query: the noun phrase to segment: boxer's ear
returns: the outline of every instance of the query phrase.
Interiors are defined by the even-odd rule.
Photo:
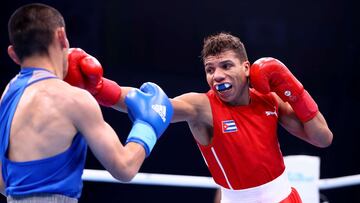
[[[67,38],[66,31],[65,33],[65,28],[63,27],[61,27],[57,29],[55,33],[56,34],[55,38],[58,39],[61,46],[61,48],[68,49],[69,47],[69,42]]]
[[[9,45],[7,51],[9,56],[16,64],[20,65],[21,62],[16,53],[14,49],[13,45]]]

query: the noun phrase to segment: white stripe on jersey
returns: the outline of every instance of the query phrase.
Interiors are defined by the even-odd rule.
[[[234,189],[233,188],[230,183],[225,172],[221,163],[220,160],[219,160],[214,148],[212,147],[211,146],[211,150],[221,170],[228,185],[230,189]]]

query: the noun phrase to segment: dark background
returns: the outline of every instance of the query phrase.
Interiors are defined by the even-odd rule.
[[[58,1],[38,1],[54,6],[62,13],[67,24],[67,32],[71,47],[80,47],[99,59],[105,70],[105,77],[115,80],[121,85],[139,87],[143,82],[150,81],[158,83],[171,98],[190,91],[203,92],[208,90],[201,61],[199,57],[204,36],[222,31],[226,31],[238,36],[245,43],[251,63],[260,57],[269,56],[276,57],[285,63],[316,100],[334,135],[333,145],[325,149],[316,148],[290,135],[280,127],[279,134],[283,155],[303,154],[321,156],[321,178],[330,178],[360,173],[359,92],[359,16],[355,2],[348,0],[338,1],[332,0],[306,1],[224,0],[220,1],[208,0],[187,0],[169,1],[165,0],[145,1],[140,0],[124,1]],[[185,122],[171,125],[156,145],[150,157],[145,160],[140,172],[206,176],[210,175]],[[214,190],[208,189],[85,182],[82,196],[79,202],[125,202],[129,203],[148,202],[213,202]],[[7,83],[20,70],[7,55],[6,51],[9,43],[7,33],[7,21],[14,10],[20,6],[33,1],[6,1],[1,5],[0,44],[0,86],[1,92]],[[360,185],[320,191],[330,202],[360,202]],[[132,124],[126,115],[111,109],[103,108],[105,120],[112,125],[123,142],[126,138]],[[90,152],[88,156],[86,168],[104,170]]]

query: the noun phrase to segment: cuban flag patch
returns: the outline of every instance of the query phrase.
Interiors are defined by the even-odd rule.
[[[237,127],[234,121],[235,120],[225,120],[227,121],[222,121],[222,129],[223,133],[228,133],[235,132],[237,131]]]

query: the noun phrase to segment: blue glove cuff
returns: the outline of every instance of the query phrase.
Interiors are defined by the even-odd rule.
[[[126,143],[130,142],[134,142],[140,144],[144,147],[147,158],[149,156],[157,140],[157,137],[155,132],[153,128],[149,124],[145,122],[140,120],[136,120],[134,123],[126,141]]]

